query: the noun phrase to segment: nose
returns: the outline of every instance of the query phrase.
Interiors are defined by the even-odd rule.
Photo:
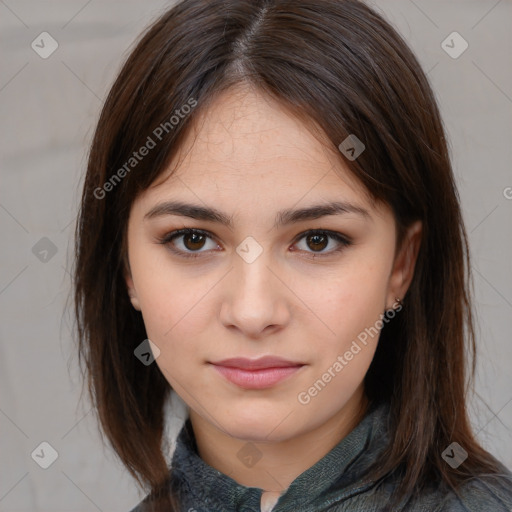
[[[234,268],[227,277],[224,284],[225,290],[220,315],[221,321],[226,328],[238,330],[245,338],[259,339],[284,328],[290,320],[290,306],[287,300],[291,293],[284,283],[284,279],[278,275],[277,269],[270,267],[268,258],[264,257],[265,252],[254,261],[249,263],[240,258],[235,259]]]

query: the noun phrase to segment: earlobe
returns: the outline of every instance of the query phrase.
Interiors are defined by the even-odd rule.
[[[396,301],[396,297],[400,298],[404,297],[409,287],[414,275],[414,271],[417,258],[421,244],[422,236],[422,222],[418,220],[411,224],[407,230],[402,246],[399,253],[395,259],[394,266],[389,282],[388,291],[387,302],[392,304]]]
[[[141,311],[140,305],[138,299],[135,295],[130,292],[129,293],[129,294],[132,305],[136,310]]]
[[[141,311],[140,305],[131,274],[131,272],[128,265],[125,268],[125,280],[129,297],[131,302],[133,306],[136,310]]]

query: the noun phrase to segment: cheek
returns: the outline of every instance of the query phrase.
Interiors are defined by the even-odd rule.
[[[311,418],[315,418],[314,422],[320,424],[346,404],[361,385],[373,359],[379,338],[387,280],[386,267],[381,263],[377,265],[366,264],[362,261],[339,273],[337,279],[329,279],[329,285],[312,293],[309,299],[317,301],[311,309],[318,312],[325,326],[312,317],[315,322],[325,334],[316,336],[315,348],[312,372],[302,384],[298,400],[300,404],[308,409]]]
[[[209,322],[205,307],[207,303],[204,296],[205,292],[204,285],[196,284],[177,275],[159,275],[155,273],[147,273],[139,292],[140,303],[147,336],[161,350],[156,363],[170,385],[184,397],[189,397],[190,379],[190,368],[198,369],[198,360],[204,355],[204,348],[201,344],[201,340],[207,330]]]
[[[211,311],[207,311],[209,300],[208,290],[214,287],[216,280],[193,270],[192,265],[188,268],[171,265],[162,248],[158,246],[157,250],[149,249],[133,253],[132,273],[148,338],[157,345],[161,352],[156,364],[164,364],[169,370],[174,369],[173,364],[177,361],[183,362],[201,353],[200,348],[201,333],[206,331],[210,323]]]
[[[206,292],[204,284],[185,281],[176,277],[168,280],[165,276],[159,276],[159,279],[149,278],[139,293],[139,297],[142,313],[148,336],[160,341],[165,346],[171,345],[176,338],[189,340],[193,345],[193,340],[197,338],[197,334],[203,327],[200,322],[205,322],[206,316],[205,307],[207,303],[204,296]]]
[[[374,264],[361,260],[329,277],[318,282],[305,301],[322,321],[323,325],[324,336],[321,336],[326,352],[332,354],[332,349],[339,351],[344,351],[358,335],[375,324],[384,310],[384,304],[387,288],[387,269],[382,263]]]

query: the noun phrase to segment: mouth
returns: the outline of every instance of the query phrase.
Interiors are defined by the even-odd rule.
[[[241,388],[246,389],[265,389],[270,388],[297,373],[306,364],[271,356],[266,356],[258,359],[240,358],[235,358],[227,359],[210,363],[224,378]]]

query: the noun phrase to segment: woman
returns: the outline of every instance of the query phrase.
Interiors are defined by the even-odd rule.
[[[474,346],[467,240],[440,115],[431,87],[413,54],[395,30],[367,5],[355,0],[186,0],[171,8],[149,28],[127,60],[107,98],[92,143],[77,230],[75,299],[81,360],[85,361],[90,391],[104,432],[125,466],[150,495],[135,510],[235,511],[414,510],[510,510],[512,506],[512,473],[478,444],[468,418],[466,355],[473,356]],[[186,407],[176,443],[169,430],[176,400]]]

